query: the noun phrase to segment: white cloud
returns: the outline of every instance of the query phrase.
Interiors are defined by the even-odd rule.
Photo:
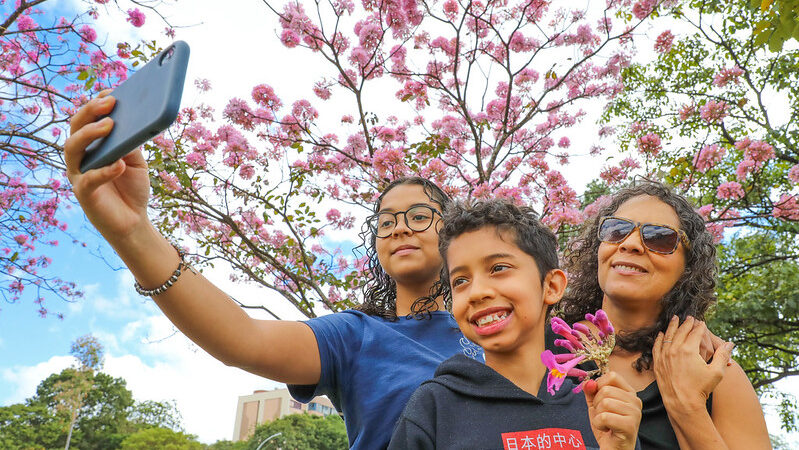
[[[201,441],[208,443],[232,437],[238,396],[249,394],[256,389],[266,389],[279,386],[280,384],[235,368],[225,366],[192,343],[183,335],[179,333],[165,339],[139,344],[135,353],[121,356],[109,355],[106,359],[104,371],[114,376],[124,378],[137,400],[175,400],[183,418],[186,431],[197,435]],[[164,316],[146,318],[139,328],[147,331],[152,338],[171,335],[172,326]],[[149,365],[141,357],[155,361]]]
[[[2,400],[2,405],[7,405],[19,403],[34,395],[36,391],[36,387],[47,377],[52,374],[59,372],[75,363],[75,358],[68,356],[53,356],[48,360],[32,366],[14,366],[0,371],[0,378],[5,383],[14,387],[12,395]]]

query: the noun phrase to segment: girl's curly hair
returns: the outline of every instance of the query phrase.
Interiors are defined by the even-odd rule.
[[[370,315],[377,316],[396,321],[396,283],[383,269],[379,261],[375,245],[377,239],[365,222],[360,233],[367,257],[366,268],[367,279],[364,288],[364,302],[355,309]],[[395,180],[386,187],[374,204],[373,212],[376,213],[380,210],[383,197],[394,188],[401,185],[421,185],[430,201],[438,205],[442,215],[451,203],[451,198],[439,187],[430,180],[420,177],[404,177]],[[442,295],[442,288],[437,282],[431,289],[431,295],[415,300],[411,307],[412,315],[417,319],[429,318],[431,312],[438,310],[436,299]],[[449,305],[445,305],[449,310]]]
[[[623,188],[616,193],[608,205],[600,209],[597,215],[584,223],[582,232],[570,246],[566,258],[566,266],[569,277],[569,286],[557,309],[557,314],[569,323],[583,320],[586,313],[593,313],[602,307],[603,294],[598,281],[598,250],[600,243],[597,234],[600,217],[614,214],[623,203],[635,197],[646,195],[652,196],[671,206],[679,217],[680,227],[686,233],[691,245],[686,251],[685,271],[672,288],[660,301],[661,310],[654,324],[648,327],[633,331],[625,331],[617,336],[617,345],[627,351],[641,354],[634,364],[636,370],[641,371],[652,368],[652,348],[658,332],[665,332],[672,316],[676,315],[683,321],[689,316],[702,320],[708,307],[717,300],[714,291],[716,283],[716,251],[712,236],[706,229],[704,220],[686,199],[661,183],[648,181]]]

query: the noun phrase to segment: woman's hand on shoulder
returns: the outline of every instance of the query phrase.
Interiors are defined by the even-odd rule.
[[[731,356],[733,344],[728,342],[716,348],[711,362],[707,363],[700,353],[700,344],[707,329],[704,323],[689,316],[681,325],[675,315],[665,333],[659,333],[653,348],[653,361],[655,375],[664,404],[670,413],[677,411],[690,413],[696,411],[706,410],[706,400],[722,379]]]
[[[597,381],[590,380],[584,384],[584,390],[589,412],[589,418],[594,435],[602,450],[611,449],[635,449],[642,412],[641,413],[642,403],[629,383],[621,376],[613,371],[601,376]]]

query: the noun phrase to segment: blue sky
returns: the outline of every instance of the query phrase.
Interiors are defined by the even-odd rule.
[[[63,213],[71,234],[88,243],[86,248],[70,244],[72,239],[57,235],[62,244],[49,253],[53,257],[52,273],[78,283],[86,293],[86,297],[73,305],[54,298],[47,302],[52,312],[65,312],[63,322],[53,316],[41,319],[30,299],[14,304],[0,304],[0,406],[19,402],[32,395],[37,384],[48,375],[73,364],[68,350],[74,339],[89,332],[98,337],[106,348],[105,373],[125,378],[136,399],[175,400],[182,413],[186,429],[206,442],[232,438],[236,397],[260,389],[268,389],[278,384],[223,365],[200,350],[174,329],[150,300],[137,296],[132,287],[133,279],[108,247],[86,223],[80,210],[75,208]],[[242,4],[233,18],[222,1],[194,0],[191,8],[175,8],[170,17],[175,23],[195,25],[178,31],[178,38],[186,40],[193,47],[183,104],[190,104],[197,99],[191,82],[198,77],[209,78],[214,88],[211,101],[221,110],[222,100],[235,96],[246,98],[252,86],[262,83],[288,88],[287,97],[310,97],[310,88],[319,74],[301,70],[275,70],[275,61],[290,61],[289,67],[311,67],[317,62],[303,60],[301,51],[287,52],[275,39],[275,23],[260,2]],[[229,282],[226,268],[219,266],[205,275],[235,297],[248,302],[271,302],[272,296],[263,289]],[[120,27],[110,20],[103,19],[97,32],[108,37],[109,45],[130,38],[130,27]],[[143,36],[162,36],[163,25],[150,16],[142,32]],[[78,0],[56,0],[57,7],[67,10],[83,3]],[[596,172],[596,161],[583,161],[589,175],[582,176],[587,182]],[[289,308],[278,308],[284,318],[301,319],[300,315]],[[577,180],[583,172],[577,162],[569,171]],[[799,392],[796,381],[779,385],[792,392]],[[259,43],[258,57],[253,57],[253,42]],[[770,428],[774,433],[776,421],[770,420]],[[91,254],[105,255],[107,262]],[[132,6],[120,1],[123,10]]]

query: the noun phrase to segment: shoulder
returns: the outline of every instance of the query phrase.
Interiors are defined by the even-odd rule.
[[[732,361],[731,365],[727,368],[723,378],[713,393],[711,417],[717,429],[731,448],[760,448],[770,442],[762,408],[754,388],[740,365]],[[742,446],[734,446],[733,442]]]

